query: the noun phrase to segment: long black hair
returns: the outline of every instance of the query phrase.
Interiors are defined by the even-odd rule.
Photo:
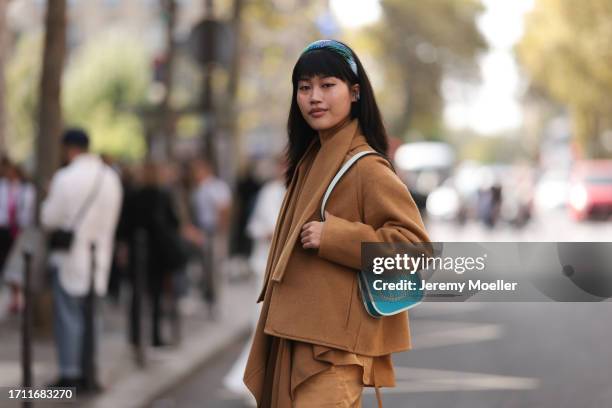
[[[354,51],[347,46],[352,53],[357,66],[357,76],[351,69],[349,65],[343,58],[335,52],[324,48],[310,51],[302,55],[298,60],[293,70],[292,77],[293,92],[287,125],[288,139],[288,144],[286,152],[288,165],[285,175],[285,182],[288,187],[298,163],[313,140],[318,139],[318,133],[308,125],[301,112],[297,103],[298,80],[318,76],[331,76],[341,79],[350,87],[358,83],[360,88],[359,94],[360,98],[352,104],[350,113],[351,119],[357,118],[361,129],[369,145],[375,150],[386,157],[388,148],[388,140],[386,130],[374,94],[372,87],[364,68]]]

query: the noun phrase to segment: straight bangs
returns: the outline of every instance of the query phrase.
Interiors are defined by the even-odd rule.
[[[299,80],[309,79],[315,76],[326,77],[336,77],[350,84],[354,84],[358,82],[357,76],[353,73],[348,64],[342,57],[334,52],[323,49],[308,52],[300,57],[294,68],[292,75],[292,82],[295,88]]]

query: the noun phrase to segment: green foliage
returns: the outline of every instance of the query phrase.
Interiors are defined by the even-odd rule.
[[[516,49],[520,60],[535,86],[544,89],[553,99],[567,107],[572,116],[576,140],[587,156],[597,155],[599,134],[610,121],[612,114],[612,48],[609,43],[612,36],[612,3],[608,0],[585,0],[578,5],[573,0],[537,0],[533,11],[527,16],[525,34]]]
[[[93,150],[136,160],[145,154],[144,131],[142,125],[134,109],[146,103],[146,93],[149,82],[149,73],[148,60],[143,47],[136,39],[113,33],[108,33],[94,38],[82,46],[73,56],[64,77],[63,104],[67,124],[82,126],[91,133]]]
[[[377,59],[384,62],[384,67],[386,80],[380,94],[396,96],[385,96],[395,103],[399,100],[402,107],[389,119],[391,131],[398,136],[402,136],[413,130],[419,131],[427,138],[437,138],[442,130],[443,95],[440,88],[443,78],[448,75],[471,81],[477,80],[479,76],[477,61],[478,55],[488,49],[486,43],[476,24],[476,19],[483,9],[478,0],[435,0],[426,2],[417,0],[382,0],[383,18],[381,22],[368,31],[365,35],[373,35],[377,43],[375,51]]]
[[[66,124],[82,126],[91,133],[93,151],[108,153],[122,158],[136,159],[142,157],[145,152],[143,129],[140,120],[133,109],[145,103],[149,79],[148,59],[141,44],[129,37],[107,34],[93,39],[76,50],[72,56],[63,79],[62,97]],[[37,131],[38,106],[42,48],[42,36],[30,34],[19,38],[13,54],[7,64],[6,74],[9,154],[17,160],[23,160],[32,152]]]

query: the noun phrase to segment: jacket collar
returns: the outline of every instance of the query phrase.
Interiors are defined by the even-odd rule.
[[[300,196],[300,202],[296,203],[296,211],[286,240],[274,243],[283,246],[278,259],[274,262],[269,263],[269,267],[273,268],[271,277],[273,281],[281,282],[285,271],[286,266],[302,227],[317,211],[327,187],[339,169],[355,148],[367,144],[358,125],[358,120],[354,119],[335,134],[324,141],[312,165]],[[284,214],[289,200],[285,201],[279,220],[284,219]],[[295,188],[295,174],[288,193],[292,193]],[[281,240],[286,237],[277,236],[274,240]]]

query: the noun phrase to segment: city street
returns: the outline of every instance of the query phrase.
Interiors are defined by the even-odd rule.
[[[313,407],[356,405],[335,386],[349,386],[325,379],[336,369],[310,381],[317,364],[281,346],[266,347],[266,332],[333,348],[317,356],[335,364],[353,364],[337,348],[384,358],[413,344],[409,351],[393,354],[395,376],[364,360],[366,384],[396,384],[380,390],[385,408],[612,408],[612,43],[612,0],[557,1],[549,0],[393,0],[247,1],[243,0],[41,1],[0,0],[0,390],[0,408],[71,406],[81,408],[250,408],[257,403],[241,379],[245,374],[254,390],[264,372],[263,408],[269,390],[297,390],[290,398],[272,396],[272,405]],[[364,387],[362,407],[379,406],[378,389]],[[51,387],[76,390],[66,404],[48,396]],[[279,368],[269,376],[276,355]],[[263,288],[265,303],[255,303]]]
[[[412,351],[394,355],[397,383],[396,389],[381,389],[385,407],[420,408],[451,406],[455,408],[524,407],[583,407],[606,408],[612,399],[612,389],[609,385],[612,377],[612,351],[608,341],[612,336],[612,302],[596,303],[424,303],[410,313],[414,347]],[[534,241],[565,240],[602,241],[612,236],[610,222],[577,224],[566,219],[564,213],[555,213],[519,231],[503,227],[488,232],[477,225],[470,224],[461,229],[445,224],[430,224],[429,229],[434,240],[492,240],[497,241],[530,240]],[[231,345],[182,384],[155,402],[151,407],[244,407],[241,399],[223,388],[222,382],[246,340]],[[373,390],[365,389],[363,406],[376,406]]]

